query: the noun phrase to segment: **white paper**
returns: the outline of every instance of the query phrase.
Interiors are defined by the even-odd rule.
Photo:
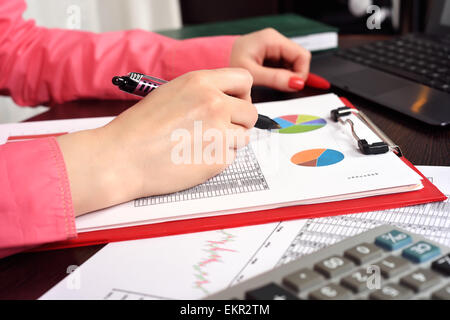
[[[74,266],[67,268],[74,271],[39,299],[199,299],[252,277],[307,254],[346,238],[383,224],[391,224],[422,235],[450,247],[450,209],[448,198],[446,201],[397,209],[313,219],[298,220],[245,227],[115,243],[108,244],[80,267]],[[443,193],[450,195],[450,167],[418,167]]]

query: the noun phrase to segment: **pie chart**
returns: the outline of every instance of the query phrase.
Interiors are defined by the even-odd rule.
[[[286,134],[307,132],[322,128],[326,125],[326,120],[322,118],[316,116],[308,115],[301,115],[298,114],[294,115],[285,115],[272,119],[277,122],[282,128],[277,130],[279,131],[277,132]]]
[[[332,149],[327,149],[321,148],[319,149],[311,149],[299,152],[295,154],[291,157],[291,162],[295,164],[300,166],[315,167],[319,167],[332,165],[338,163],[344,159],[344,155],[340,152]]]

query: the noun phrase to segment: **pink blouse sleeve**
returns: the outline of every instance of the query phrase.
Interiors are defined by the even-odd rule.
[[[137,99],[131,95],[119,91],[111,82],[113,76],[126,74],[131,71],[140,72],[164,79],[170,80],[186,72],[201,69],[211,69],[228,66],[232,45],[237,36],[226,36],[190,39],[180,41],[142,30],[137,30],[103,33],[96,33],[71,30],[49,29],[36,26],[32,20],[28,21],[23,20],[22,15],[26,7],[25,0],[0,0],[0,93],[11,95],[17,104],[31,106],[52,102],[60,103],[65,101],[83,98],[118,99]]]
[[[26,7],[24,0],[0,0],[0,94],[10,95],[17,104],[32,106],[50,102],[57,103],[84,98],[115,99],[135,99],[130,95],[121,92],[110,83],[113,76],[125,74],[131,71],[140,72],[169,80],[186,72],[199,69],[210,69],[228,66],[232,45],[236,37],[232,36],[193,39],[178,41],[149,32],[137,30],[97,34],[89,32],[41,28],[35,25],[33,21],[24,21],[21,16]],[[55,138],[48,138],[22,142],[8,143],[0,146],[0,258],[43,243],[69,239],[76,236],[73,208],[67,174],[63,158]]]
[[[56,140],[54,137],[18,142],[10,142],[0,146],[0,257],[7,255],[38,244],[73,238],[76,234],[72,201],[68,179],[63,158]]]

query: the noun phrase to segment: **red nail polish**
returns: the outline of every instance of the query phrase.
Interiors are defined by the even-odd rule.
[[[289,81],[288,85],[291,89],[302,90],[304,87],[305,83],[303,79],[299,77],[295,76],[294,76],[289,79]]]
[[[329,82],[325,79],[315,74],[311,73],[310,72],[306,81],[306,85],[309,87],[315,88],[318,89],[326,90],[330,89],[331,86]]]

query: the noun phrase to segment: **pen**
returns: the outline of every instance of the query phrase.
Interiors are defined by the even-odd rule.
[[[161,85],[168,82],[167,81],[139,73],[134,72],[130,72],[127,76],[117,76],[113,77],[112,82],[115,85],[121,90],[129,93],[144,97],[152,91],[157,88]],[[269,130],[274,129],[281,129],[281,126],[276,122],[270,118],[266,116],[258,114],[258,119],[255,125],[256,128]]]

